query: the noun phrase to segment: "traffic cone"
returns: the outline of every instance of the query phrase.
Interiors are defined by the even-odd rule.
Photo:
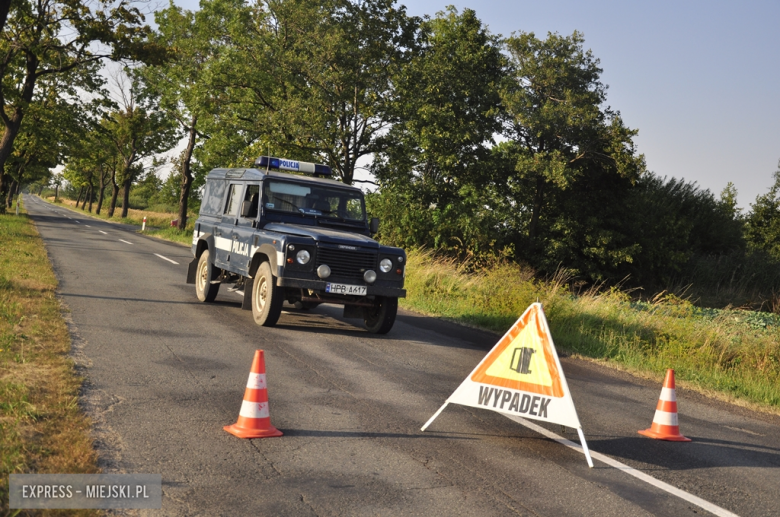
[[[223,427],[226,431],[240,438],[261,438],[282,436],[283,433],[271,425],[270,421],[269,406],[267,393],[264,354],[263,350],[256,350],[238,419],[235,424]]]
[[[678,420],[676,397],[674,373],[674,369],[668,369],[666,375],[653,420],[651,428],[638,431],[638,433],[655,439],[671,441],[687,442],[691,440],[680,434]]]

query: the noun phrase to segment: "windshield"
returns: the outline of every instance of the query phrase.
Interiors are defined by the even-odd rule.
[[[365,222],[365,212],[364,199],[362,193],[358,191],[320,185],[308,185],[283,181],[266,179],[263,184],[263,201],[265,209],[298,214],[327,217],[351,221]]]

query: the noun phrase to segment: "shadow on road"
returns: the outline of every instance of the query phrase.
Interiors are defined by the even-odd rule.
[[[309,430],[303,429],[281,429],[286,436],[317,437],[340,438],[401,438],[406,439],[410,438],[423,439],[469,440],[478,440],[478,438],[474,438],[463,436],[443,436],[430,433],[424,434],[392,433],[383,433],[339,431]]]
[[[128,298],[119,296],[103,296],[95,295],[79,294],[64,292],[59,292],[58,295],[65,297],[73,297],[110,300],[148,303],[176,304],[195,305],[202,305],[202,303],[198,301],[193,301],[189,302],[185,301],[161,300],[132,298]],[[231,304],[225,303],[224,305],[236,305],[240,306],[240,304]]]
[[[675,442],[649,439],[641,437],[622,437],[610,439],[590,439],[589,444],[593,450],[613,457],[657,466],[667,470],[684,470],[744,466],[775,468],[780,468],[780,449],[749,443],[703,438],[685,434],[692,442]]]

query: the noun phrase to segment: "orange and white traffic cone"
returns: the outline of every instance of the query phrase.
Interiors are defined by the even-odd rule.
[[[226,431],[240,438],[261,438],[282,436],[283,433],[271,425],[267,392],[264,356],[263,350],[256,350],[238,419],[235,424],[223,427]]]
[[[692,440],[680,434],[678,420],[675,384],[674,373],[674,369],[668,369],[666,375],[653,420],[651,428],[638,431],[638,433],[655,439],[671,441],[687,442]]]

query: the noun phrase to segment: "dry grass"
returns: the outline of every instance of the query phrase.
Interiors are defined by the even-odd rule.
[[[76,202],[68,199],[59,198],[58,203],[72,210],[78,211],[101,219],[120,222],[128,224],[141,225],[145,216],[147,219],[147,227],[165,228],[170,227],[171,221],[177,218],[176,214],[161,212],[152,212],[128,208],[128,215],[125,219],[120,217],[121,212],[121,208],[117,207],[112,218],[107,217],[108,207],[105,203],[101,210],[101,214],[95,214],[96,204],[93,204],[93,211],[91,212],[82,209],[80,205],[76,209]],[[49,197],[46,201],[53,202],[54,197]]]
[[[595,289],[576,296],[570,292],[565,271],[547,281],[535,280],[531,270],[502,262],[469,273],[469,268],[450,259],[437,258],[428,252],[413,250],[409,254],[406,282],[408,297],[400,303],[405,307],[503,333],[531,303],[538,300],[542,301],[557,347],[581,356],[608,362],[628,370],[660,379],[667,368],[675,369],[679,380],[687,386],[708,393],[718,392],[725,399],[755,405],[771,412],[780,412],[780,318],[748,311],[703,309],[673,295],[661,294],[651,303],[632,302],[628,294],[617,289],[602,291]]]
[[[13,215],[0,215],[0,305],[0,426],[0,513],[16,515],[8,509],[8,475],[14,473],[97,473],[96,456],[89,433],[90,423],[79,408],[78,397],[81,382],[69,357],[70,339],[55,292],[57,283],[40,237],[30,220],[23,214],[17,217]],[[74,515],[73,511],[51,511],[46,514]],[[97,515],[97,512],[81,511],[80,515]]]

